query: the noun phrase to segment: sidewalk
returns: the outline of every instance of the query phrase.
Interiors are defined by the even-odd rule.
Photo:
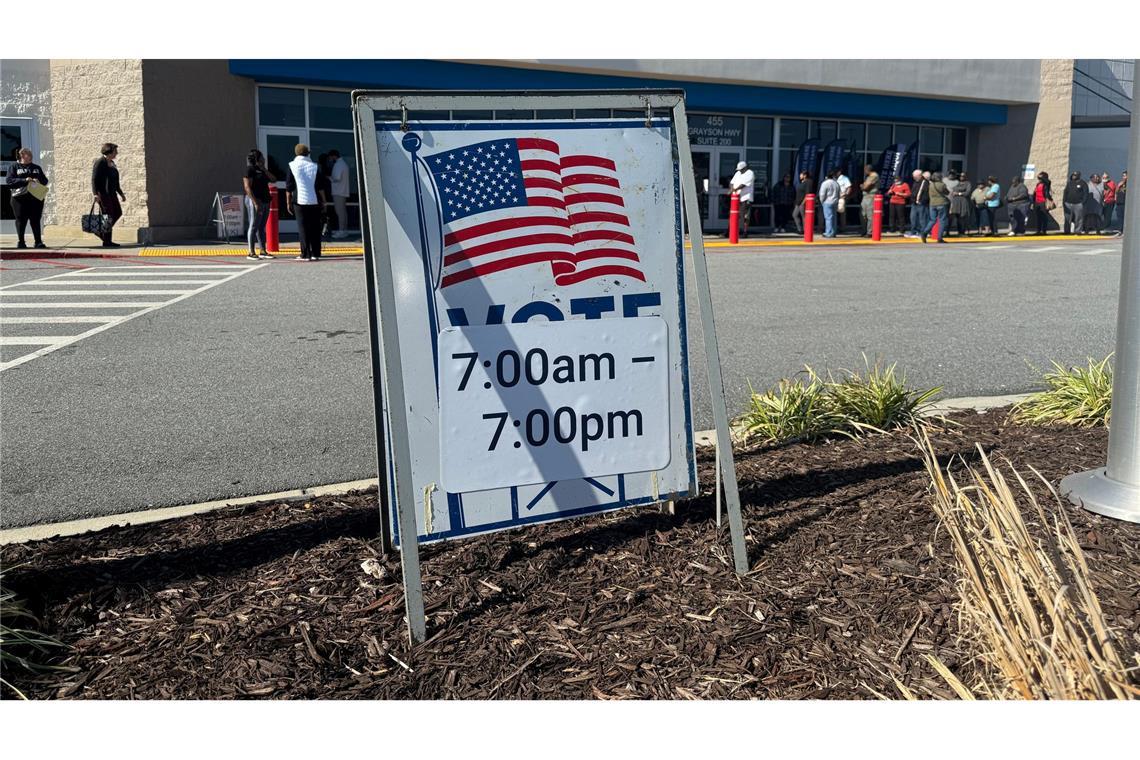
[[[239,241],[228,242],[212,240],[190,241],[175,244],[139,245],[124,244],[117,249],[104,249],[89,235],[78,237],[45,237],[46,249],[15,249],[16,235],[0,235],[0,260],[56,258],[129,257],[135,256],[154,257],[205,257],[212,256],[225,257],[246,256],[247,248]],[[812,243],[805,243],[800,235],[781,233],[742,238],[737,245],[718,235],[705,238],[705,247],[714,251],[779,247],[826,247],[898,245],[921,245],[921,239],[893,235],[885,236],[878,242],[855,235],[826,240],[817,235]],[[1013,237],[1004,235],[981,237],[947,237],[945,242],[955,244],[1038,244],[1045,242],[1114,240],[1120,235],[1066,235],[1058,233],[1044,236],[1024,235]],[[362,256],[363,248],[361,240],[340,240],[322,242],[323,255],[334,257]],[[287,257],[299,255],[299,245],[294,241],[283,241],[278,256]],[[688,238],[684,246],[692,248]]]

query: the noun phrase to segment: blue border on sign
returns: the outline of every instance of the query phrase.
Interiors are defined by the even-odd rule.
[[[681,365],[686,442],[686,458],[688,466],[690,490],[683,492],[675,492],[631,499],[625,497],[624,476],[632,473],[615,474],[619,479],[618,501],[525,517],[519,515],[518,496],[511,488],[494,490],[511,490],[511,519],[427,534],[419,537],[418,544],[422,545],[456,538],[467,537],[523,526],[615,511],[632,506],[656,503],[693,496],[698,488],[692,422],[690,377],[688,364],[687,313],[684,265],[684,241],[679,164],[675,159],[672,163],[675,201],[674,216],[679,327],[679,346],[682,358]],[[408,127],[418,129],[456,131],[548,129],[588,129],[628,127],[632,124],[645,124],[645,118],[630,117],[618,119],[578,121],[516,121],[500,122],[486,121],[446,122],[408,120]],[[390,445],[387,449],[389,461],[390,520],[393,544],[399,547],[400,538],[391,450]],[[671,147],[677,156],[676,130],[672,118],[653,117],[649,128],[669,128]],[[375,123],[377,130],[394,131],[402,129],[402,122],[379,118]]]

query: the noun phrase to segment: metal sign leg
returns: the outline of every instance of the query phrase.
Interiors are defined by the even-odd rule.
[[[724,478],[724,488],[732,542],[735,568],[738,574],[746,574],[750,568],[744,536],[744,529],[732,449],[719,353],[714,322],[710,286],[705,256],[699,211],[694,190],[696,186],[687,129],[687,119],[683,102],[673,108],[686,224],[691,242],[697,294],[700,309],[712,406],[716,429],[718,448],[724,451],[720,468]]]

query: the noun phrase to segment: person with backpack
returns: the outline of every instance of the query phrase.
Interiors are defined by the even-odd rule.
[[[1025,227],[1030,207],[1030,196],[1029,191],[1021,176],[1017,175],[1012,178],[1010,187],[1005,196],[1005,200],[1009,209],[1010,227],[1009,236],[1023,235],[1027,231]]]
[[[911,228],[908,237],[919,237],[925,228],[929,211],[929,175],[919,170],[914,170],[911,188],[912,203],[911,214]]]

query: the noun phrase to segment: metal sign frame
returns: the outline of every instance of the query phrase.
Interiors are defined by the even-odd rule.
[[[392,486],[380,489],[381,521],[387,521],[389,511],[384,504],[391,489],[395,492],[399,535],[417,536],[414,487],[404,474],[412,472],[412,456],[404,414],[389,414],[389,410],[407,408],[403,382],[385,383],[385,378],[402,378],[403,368],[396,309],[396,286],[389,263],[388,221],[384,206],[376,123],[376,112],[396,112],[406,114],[411,110],[562,109],[612,109],[645,111],[648,122],[655,111],[668,109],[671,113],[676,164],[679,169],[683,216],[691,244],[713,412],[731,534],[735,570],[742,575],[749,570],[723,383],[697,199],[683,92],[679,90],[631,90],[623,91],[561,91],[553,93],[484,91],[455,91],[413,92],[353,91],[354,125],[357,140],[359,184],[365,237],[364,254],[369,282],[370,341],[373,365],[378,467]],[[413,645],[427,639],[417,541],[401,541],[400,552],[410,639]],[[384,527],[385,544],[390,546],[391,528]],[[391,458],[384,453],[388,441],[394,442]]]

